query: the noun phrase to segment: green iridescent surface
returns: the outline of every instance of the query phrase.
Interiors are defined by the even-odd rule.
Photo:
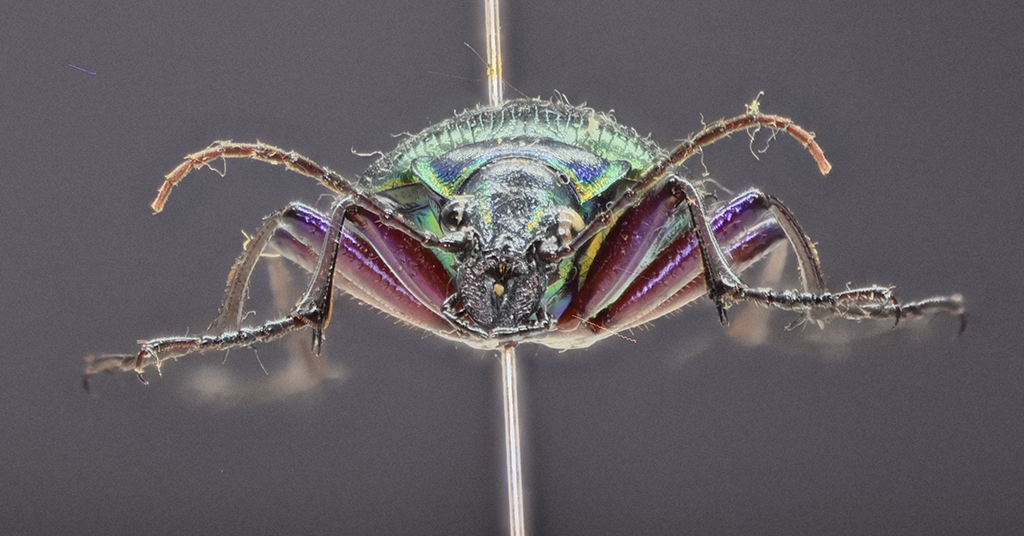
[[[625,160],[608,161],[590,151],[546,138],[531,136],[518,136],[513,138],[498,138],[453,149],[440,158],[422,157],[412,161],[412,171],[416,178],[441,196],[449,199],[461,193],[462,185],[481,167],[497,158],[513,156],[539,160],[561,173],[573,189],[579,202],[584,203],[604,191],[613,184],[625,178],[633,166]]]
[[[535,99],[509,101],[497,108],[482,108],[461,113],[450,119],[435,125],[405,140],[395,149],[370,166],[364,177],[372,191],[380,192],[415,183],[420,180],[414,172],[415,160],[422,158],[433,159],[455,149],[479,142],[528,136],[551,139],[564,144],[584,149],[609,162],[623,161],[629,164],[627,178],[633,178],[645,167],[667,153],[650,139],[639,136],[634,129],[621,125],[608,115],[588,108]],[[583,202],[609,188],[610,184],[596,184],[597,190],[590,187],[590,183],[581,182],[575,185]]]
[[[501,107],[468,110],[408,138],[369,167],[363,178],[366,187],[397,202],[399,209],[419,227],[439,236],[443,235],[438,219],[438,197],[452,199],[473,172],[495,157],[513,155],[539,159],[563,174],[578,197],[579,214],[587,222],[606,200],[602,195],[635,178],[649,165],[665,157],[668,153],[648,138],[640,136],[633,128],[619,124],[609,115],[589,108],[536,99],[506,101]],[[603,241],[603,233],[574,258],[563,259],[545,295],[548,310],[558,315],[572,295],[565,286],[572,272],[579,271],[578,283],[584,279],[594,254]],[[454,255],[437,250],[437,256],[454,276]],[[677,227],[684,228],[689,222],[681,221]]]

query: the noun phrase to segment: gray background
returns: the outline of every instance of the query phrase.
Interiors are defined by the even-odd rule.
[[[332,2],[292,8],[283,2],[205,4],[161,1],[132,4],[16,2],[0,16],[0,172],[3,180],[0,245],[0,360],[0,534],[82,534],[498,534],[504,522],[500,409],[493,357],[408,329],[349,300],[339,300],[326,351],[349,375],[297,400],[231,409],[192,405],[180,394],[194,371],[217,356],[173,363],[146,388],[130,375],[96,377],[91,395],[78,385],[83,355],[134,350],[136,339],[201,330],[213,317],[244,231],[290,200],[318,201],[322,188],[273,167],[234,161],[223,180],[208,171],[189,178],[158,217],[147,207],[164,173],[213,139],[260,140],[295,149],[354,178],[370,161],[350,153],[392,149],[397,133],[420,129],[482,100],[481,63],[462,43],[482,48],[482,9],[473,2]],[[531,345],[521,349],[527,398],[532,519],[538,534],[822,533],[989,534],[1020,530],[1024,485],[1024,366],[1021,359],[1021,105],[1022,11],[1016,3],[899,2],[690,2],[511,3],[505,9],[507,79],[526,95],[550,97],[555,89],[615,116],[667,145],[700,127],[700,119],[734,115],[762,89],[764,110],[790,116],[817,133],[836,170],[823,180],[799,145],[781,137],[758,162],[741,135],[708,150],[704,161],[717,179],[737,191],[754,184],[784,199],[817,242],[831,285],[894,283],[905,299],[961,291],[970,307],[970,327],[959,339],[950,319],[903,327],[854,343],[812,344],[812,332],[782,333],[769,345],[748,349],[728,340],[706,301],[633,336],[637,343],[612,338],[591,349],[561,354]],[[231,372],[261,374],[252,352],[238,351],[224,364]],[[260,347],[269,369],[285,361],[282,347]]]

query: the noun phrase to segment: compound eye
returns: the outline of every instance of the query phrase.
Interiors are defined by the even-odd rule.
[[[440,222],[447,231],[456,231],[462,223],[466,205],[466,201],[462,199],[454,199],[444,206],[440,213]]]

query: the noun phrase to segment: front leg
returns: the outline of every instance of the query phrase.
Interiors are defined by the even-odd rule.
[[[665,315],[705,294],[697,235],[686,207],[684,194],[666,184],[662,189],[622,216],[602,243],[581,287],[566,312],[561,315],[560,329],[572,331],[584,318],[593,320],[592,324],[611,331],[628,329]],[[750,190],[717,209],[711,219],[713,233],[729,260],[729,264],[737,273],[757,261],[786,239],[787,232],[773,213],[772,203],[766,195]],[[813,249],[802,249],[801,263],[809,264],[805,271],[810,281],[820,280]],[[663,228],[677,228],[676,235],[660,236]]]
[[[310,327],[314,330],[313,347],[318,353],[322,340],[322,331],[329,322],[333,289],[334,272],[341,227],[347,208],[347,203],[341,202],[336,205],[332,218],[332,226],[325,236],[315,271],[304,295],[292,312],[285,318],[268,322],[256,328],[243,327],[213,335],[194,337],[187,336],[159,338],[143,342],[140,351],[134,356],[104,356],[87,358],[86,379],[97,372],[108,370],[134,371],[144,384],[148,383],[142,374],[145,368],[152,365],[159,371],[164,361],[196,353],[202,353],[250,346],[258,342],[269,342],[292,332]],[[252,249],[247,248],[248,256],[245,251],[233,271],[232,280],[239,271],[239,266],[252,256]],[[222,313],[223,318],[228,305],[234,303],[231,283]],[[241,309],[241,300],[248,282],[249,273],[245,273],[242,291],[236,295]],[[243,269],[250,273],[255,260]],[[266,224],[257,237],[266,235]],[[230,321],[233,314],[228,313],[227,317]]]
[[[85,379],[98,372],[116,370],[135,371],[143,381],[142,371],[153,365],[159,370],[164,361],[191,354],[250,346],[258,342],[268,342],[289,333],[307,328],[314,329],[314,348],[318,348],[322,340],[322,330],[330,319],[332,287],[336,286],[383,311],[421,328],[436,332],[450,331],[451,327],[439,313],[444,297],[452,294],[451,281],[438,260],[415,239],[376,221],[366,212],[341,204],[337,205],[330,219],[303,205],[293,204],[267,218],[263,226],[250,240],[232,270],[220,315],[213,325],[217,333],[209,336],[160,338],[144,342],[138,354],[123,355],[89,356]],[[314,273],[302,298],[289,316],[254,328],[240,326],[251,273],[265,249],[277,252]],[[389,251],[388,260],[397,264],[399,269],[392,269],[376,250]],[[364,238],[354,230],[361,230],[372,237],[373,243]],[[415,290],[410,290],[405,284],[411,279],[416,280]]]
[[[605,238],[579,291],[559,321],[559,330],[572,331],[586,323],[594,328],[612,331],[632,328],[660,317],[703,295],[707,295],[715,302],[722,320],[726,321],[725,310],[737,301],[748,301],[802,313],[797,323],[810,320],[820,324],[835,317],[854,319],[877,317],[898,319],[902,316],[949,312],[960,315],[962,326],[964,321],[962,304],[959,296],[941,297],[900,305],[885,287],[870,287],[835,293],[827,292],[814,245],[800,228],[791,212],[775,198],[754,190],[741,195],[709,216],[702,204],[700,191],[684,179],[676,178],[624,214]],[[748,287],[737,274],[786,241],[797,254],[801,286],[799,292]],[[681,218],[689,220],[689,227],[660,251],[644,266],[640,261],[659,241],[657,231]]]
[[[628,329],[654,320],[706,295],[698,236],[692,225],[660,251],[642,271],[635,274],[624,291],[595,316],[594,321],[607,329],[614,330]],[[734,272],[740,273],[785,242],[789,235],[773,213],[770,199],[755,189],[738,196],[727,204],[717,208],[711,219],[711,226],[715,237]],[[799,254],[800,262],[809,265],[800,271],[810,274],[807,280],[819,280],[815,255],[804,258]]]
[[[343,226],[350,204],[348,200],[342,200],[335,206],[313,275],[303,297],[296,305],[295,309],[291,314],[307,323],[313,329],[312,350],[319,355],[322,345],[323,331],[330,322],[333,302],[335,271]]]
[[[803,315],[795,324],[810,320],[820,324],[837,317],[851,319],[874,318],[892,318],[897,324],[902,314],[901,308],[888,287],[867,287],[835,293],[825,292],[823,286],[821,291],[808,291],[806,278],[802,292],[790,291],[777,291],[766,288],[755,288],[747,286],[732,269],[711,229],[697,189],[686,179],[675,179],[675,184],[687,197],[688,206],[698,240],[698,244],[708,296],[715,302],[721,322],[728,324],[726,310],[736,301],[751,301],[764,305],[799,312]],[[798,252],[803,247],[810,248],[810,240],[797,228],[799,235],[795,245]],[[819,271],[815,254],[813,261],[815,271]],[[806,274],[807,266],[801,265],[801,271]],[[795,221],[788,219],[795,227]],[[820,274],[816,279],[821,282]]]

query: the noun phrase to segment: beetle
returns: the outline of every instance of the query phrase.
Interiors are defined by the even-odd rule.
[[[143,342],[137,354],[89,357],[85,376],[108,370],[142,371],[189,354],[249,346],[311,328],[314,350],[319,353],[336,288],[411,325],[479,349],[499,349],[532,342],[558,349],[583,348],[615,333],[647,323],[705,295],[712,300],[723,325],[732,304],[745,301],[798,313],[793,325],[810,322],[822,325],[831,319],[899,319],[935,312],[954,313],[965,327],[962,300],[957,294],[901,304],[888,287],[874,286],[828,292],[815,248],[784,203],[754,188],[720,203],[682,163],[732,132],[764,128],[790,135],[807,148],[824,175],[832,168],[812,134],[786,117],[762,113],[756,98],[741,115],[712,123],[669,151],[606,114],[562,100],[520,99],[468,110],[409,137],[370,166],[359,181],[351,181],[299,154],[261,143],[218,142],[192,155],[167,175],[151,208],[160,213],[173,189],[187,174],[221,158],[247,158],[278,165],[319,181],[338,197],[328,214],[295,202],[267,217],[258,232],[249,239],[231,271],[221,310],[208,335],[159,338]],[[252,327],[242,325],[250,276],[262,255],[274,252],[306,268],[313,274],[305,292],[289,315]],[[790,246],[798,259],[800,289],[780,290],[747,286],[738,274],[779,246]]]

